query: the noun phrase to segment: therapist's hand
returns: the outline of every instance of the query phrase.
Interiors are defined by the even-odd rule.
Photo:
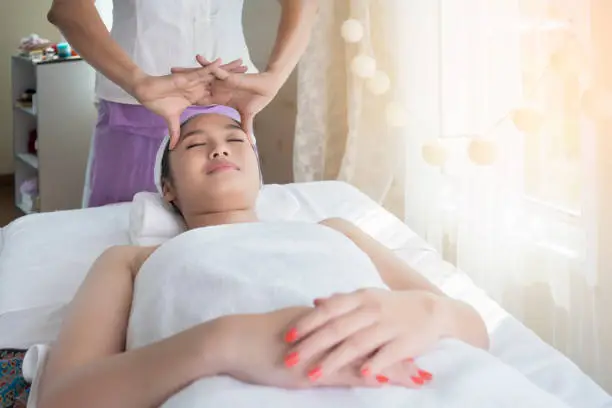
[[[132,91],[133,96],[145,107],[164,118],[168,125],[170,137],[170,148],[174,148],[180,134],[180,117],[186,108],[196,103],[211,104],[211,87],[214,80],[220,80],[230,77],[228,71],[244,72],[241,61],[237,60],[223,66],[220,60],[215,60],[206,67],[200,69],[160,76],[143,75],[136,81]]]
[[[206,101],[212,100],[212,103],[222,105],[232,106],[240,113],[243,129],[249,135],[253,135],[253,122],[256,115],[260,112],[271,102],[278,92],[283,84],[283,81],[276,75],[270,72],[264,72],[256,74],[246,74],[233,71],[219,80],[213,81],[211,87],[211,95],[207,97]],[[203,57],[199,55],[195,58],[203,68],[182,68],[178,67],[170,69],[172,73],[184,73],[193,72],[199,69],[204,69],[212,64]],[[204,99],[197,104],[206,104]]]

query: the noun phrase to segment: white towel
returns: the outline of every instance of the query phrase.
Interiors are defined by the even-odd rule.
[[[197,229],[187,232],[165,243],[145,262],[135,282],[133,304],[127,335],[127,348],[132,349],[156,342],[202,322],[228,314],[261,313],[292,306],[311,305],[314,298],[337,292],[350,292],[363,287],[386,288],[370,259],[343,235],[329,228],[315,224],[292,222],[274,222],[227,225]],[[435,375],[434,381],[420,390],[411,390],[399,387],[335,389],[288,390],[245,384],[228,377],[215,377],[200,379],[171,397],[163,406],[167,408],[260,407],[322,408],[351,407],[441,407],[456,408],[475,407],[568,408],[561,401],[537,387],[515,369],[502,363],[488,353],[453,339],[441,342],[434,351],[418,359],[418,364]]]

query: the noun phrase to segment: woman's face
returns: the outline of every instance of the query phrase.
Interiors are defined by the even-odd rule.
[[[183,126],[179,143],[169,154],[170,179],[164,183],[164,199],[172,202],[185,214],[195,214],[250,209],[254,208],[260,186],[259,166],[255,153],[247,136],[238,123],[227,116],[215,114],[203,114],[192,119]]]

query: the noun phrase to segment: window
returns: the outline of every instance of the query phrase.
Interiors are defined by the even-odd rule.
[[[521,56],[522,80],[525,102],[534,108],[518,112],[515,121],[524,134],[524,157],[525,169],[524,176],[525,194],[532,203],[547,206],[567,215],[579,216],[581,209],[583,179],[581,125],[581,95],[584,90],[584,76],[589,73],[586,61],[585,39],[579,29],[588,24],[580,13],[585,9],[573,0],[520,0],[520,9],[522,21],[521,38]]]

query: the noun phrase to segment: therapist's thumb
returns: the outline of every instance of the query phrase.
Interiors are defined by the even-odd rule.
[[[178,117],[173,117],[168,119],[169,133],[170,140],[169,142],[169,146],[170,150],[173,150],[178,142],[180,137],[180,122]]]
[[[243,129],[252,142],[253,132],[253,128],[254,114],[250,113],[246,113],[246,114],[241,115],[242,125]]]

